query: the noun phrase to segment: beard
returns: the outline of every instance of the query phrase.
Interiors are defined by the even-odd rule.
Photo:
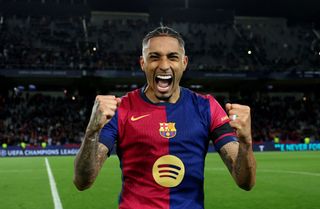
[[[167,96],[163,95],[161,96],[155,95],[158,100],[168,102],[172,95]]]

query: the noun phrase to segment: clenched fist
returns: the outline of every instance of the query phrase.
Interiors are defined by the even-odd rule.
[[[248,106],[237,104],[233,104],[227,103],[226,106],[226,110],[231,120],[230,123],[231,127],[235,128],[236,130],[237,135],[240,141],[246,144],[250,144],[252,143],[251,130],[251,118],[250,107]]]
[[[87,127],[87,132],[93,133],[94,132],[100,131],[104,126],[104,125],[108,123],[115,114],[117,108],[120,104],[121,103],[121,99],[116,97],[112,95],[97,95],[95,101],[94,106],[93,106],[91,115],[89,123]]]

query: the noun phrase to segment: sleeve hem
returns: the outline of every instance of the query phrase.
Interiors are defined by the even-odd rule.
[[[237,141],[238,141],[237,137],[236,136],[232,136],[228,135],[230,136],[226,136],[222,138],[218,141],[215,143],[214,144],[216,151],[220,152],[220,149],[226,144],[230,142]]]

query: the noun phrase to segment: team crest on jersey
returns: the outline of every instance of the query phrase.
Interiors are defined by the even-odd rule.
[[[177,131],[175,127],[175,123],[169,122],[171,123],[160,123],[160,127],[159,131],[161,136],[165,138],[171,138],[175,137]]]

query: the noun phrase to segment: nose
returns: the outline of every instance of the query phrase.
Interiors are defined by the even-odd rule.
[[[170,68],[170,64],[168,59],[166,58],[162,58],[161,60],[160,58],[159,68],[160,70],[165,71],[169,70]]]

